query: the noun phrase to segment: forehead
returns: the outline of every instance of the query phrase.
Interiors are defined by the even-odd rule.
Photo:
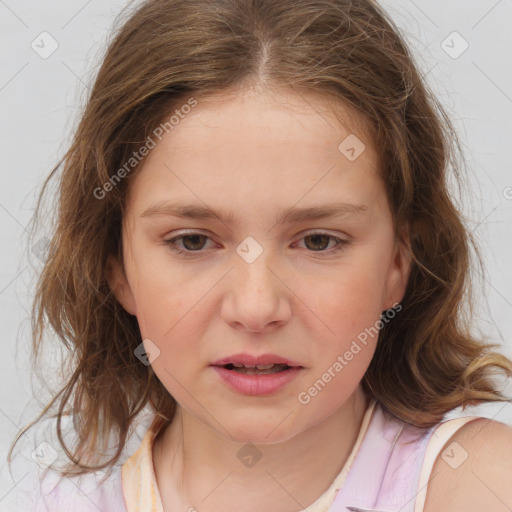
[[[373,126],[364,116],[345,102],[322,93],[289,88],[264,89],[260,88],[238,89],[198,98],[196,107],[179,121],[178,125],[172,128],[172,136],[166,137],[176,149],[197,148],[192,139],[196,136],[208,137],[201,142],[214,144],[216,140],[222,140],[228,137],[239,142],[246,141],[253,145],[262,144],[266,146],[282,144],[313,146],[318,148],[322,139],[325,147],[337,148],[339,142],[349,135],[355,135],[373,149]]]
[[[183,194],[209,204],[212,200],[235,205],[250,200],[256,203],[258,198],[265,198],[268,205],[283,202],[293,206],[303,195],[311,199],[331,195],[327,200],[347,199],[357,189],[373,194],[378,176],[378,158],[373,146],[373,141],[364,119],[349,107],[322,95],[298,92],[291,89],[274,91],[248,90],[197,99],[197,105],[165,134],[141,164],[131,184],[133,201],[152,193],[159,200],[182,198]],[[338,199],[336,189],[340,192]]]

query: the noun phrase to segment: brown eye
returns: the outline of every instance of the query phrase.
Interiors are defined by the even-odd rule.
[[[192,233],[188,234],[183,234],[167,240],[164,240],[164,243],[170,247],[174,251],[178,253],[190,253],[199,252],[205,248],[205,244],[207,240],[211,240],[208,236],[200,233]],[[182,247],[177,243],[181,242],[181,246]]]
[[[186,250],[195,251],[202,249],[204,246],[205,241],[208,237],[204,235],[198,234],[191,235],[186,235],[182,237],[183,245]]]
[[[327,256],[343,249],[350,243],[349,241],[326,233],[319,233],[310,234],[303,237],[305,246],[309,251],[318,253],[323,256],[324,254]],[[330,241],[334,241],[336,244],[329,249],[329,245]]]
[[[329,243],[329,239],[334,238],[330,236],[323,234],[316,234],[314,235],[309,235],[303,238],[306,240],[311,240],[311,243],[306,243],[307,248],[314,251],[320,251],[324,250],[328,247]]]

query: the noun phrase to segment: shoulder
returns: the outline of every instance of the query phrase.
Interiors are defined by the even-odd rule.
[[[436,459],[429,483],[424,512],[436,512],[440,510],[448,512],[479,512],[490,509],[494,512],[510,512],[512,504],[512,427],[500,422],[484,418],[480,418],[464,425],[448,440]]]

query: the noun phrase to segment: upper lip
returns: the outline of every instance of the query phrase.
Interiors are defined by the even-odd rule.
[[[222,366],[235,363],[251,366],[256,366],[274,364],[285,364],[289,366],[293,366],[300,367],[301,365],[294,361],[274,354],[263,354],[258,356],[254,356],[250,354],[240,353],[220,359],[211,364],[215,366]]]

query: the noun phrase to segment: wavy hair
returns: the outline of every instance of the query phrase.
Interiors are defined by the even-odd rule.
[[[159,432],[172,420],[176,403],[149,366],[142,365],[133,351],[142,341],[136,318],[127,313],[116,300],[105,278],[109,254],[122,261],[121,227],[129,183],[138,170],[138,162],[111,188],[105,185],[171,112],[193,98],[205,98],[251,83],[314,92],[352,107],[368,125],[381,161],[380,173],[384,181],[397,237],[406,244],[413,265],[400,313],[380,330],[377,349],[362,382],[363,389],[399,419],[425,429],[436,424],[452,409],[489,401],[506,401],[493,378],[497,371],[512,376],[512,361],[470,334],[471,304],[471,247],[479,251],[449,191],[449,178],[460,184],[464,178],[460,144],[447,114],[426,84],[397,26],[374,0],[147,0],[126,10],[108,44],[68,151],[45,180],[38,199],[35,217],[39,214],[42,196],[51,179],[60,169],[56,224],[51,237],[47,259],[38,280],[32,310],[32,343],[36,361],[41,353],[45,332],[50,329],[68,352],[72,365],[64,385],[39,415],[19,436],[57,405],[57,436],[70,460],[63,475],[77,475],[116,464],[123,450],[132,424],[147,404],[156,413],[154,426]],[[61,419],[72,413],[78,443],[70,449],[62,438]],[[114,456],[91,464],[90,454],[100,454],[112,432],[117,436]]]

